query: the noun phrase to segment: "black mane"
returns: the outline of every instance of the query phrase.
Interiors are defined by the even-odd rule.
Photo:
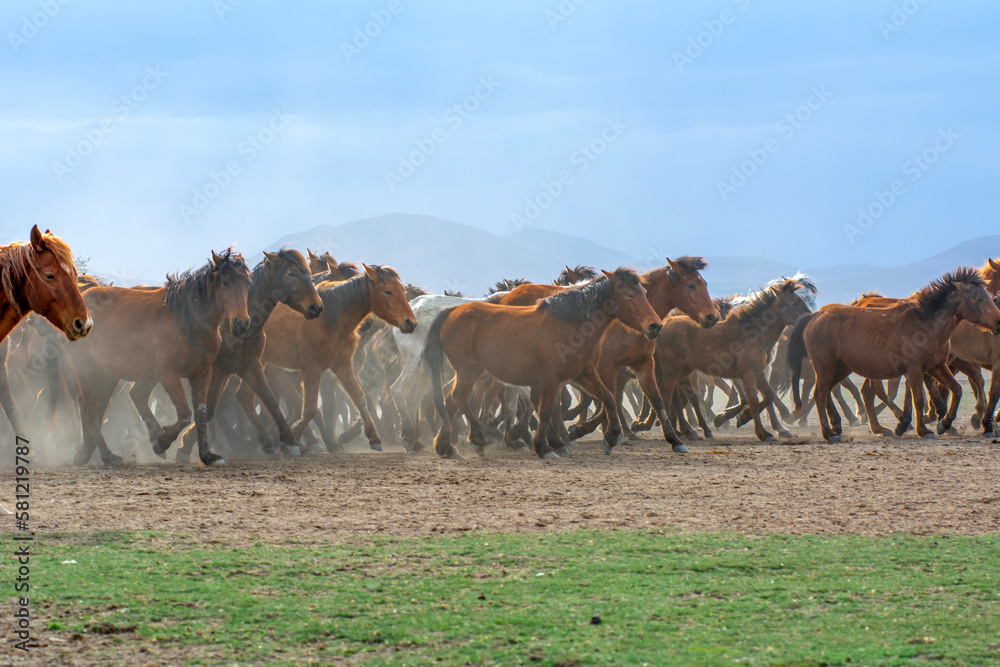
[[[671,261],[681,266],[681,267],[685,272],[697,272],[707,268],[707,263],[703,257],[687,256],[683,256]]]
[[[189,270],[179,274],[167,274],[165,305],[180,320],[182,329],[189,339],[193,341],[199,331],[216,329],[219,322],[212,323],[207,319],[214,306],[213,288],[218,275],[227,270],[249,273],[242,257],[230,248],[219,254],[220,264],[217,268],[213,261],[194,271]]]
[[[602,308],[611,297],[613,288],[607,277],[602,277],[579,287],[573,288],[548,297],[541,302],[541,306],[558,319],[572,323],[580,323],[586,321]],[[636,287],[640,286],[639,276],[632,270],[624,268],[619,268],[613,273],[617,278],[625,283]]]
[[[595,268],[584,265],[578,265],[570,271],[579,277],[578,281],[570,281],[568,267],[562,271],[554,282],[554,284],[564,286],[569,286],[581,280],[590,280],[597,277],[599,273]]]
[[[912,296],[917,304],[917,314],[922,319],[931,319],[944,309],[945,303],[958,284],[966,284],[985,288],[985,283],[978,270],[968,267],[960,267],[960,268],[935,280]]]
[[[370,281],[367,272],[362,271],[359,275],[327,289],[319,290],[318,293],[323,303],[323,316],[327,324],[332,327],[336,325],[338,319],[343,312],[369,299]],[[380,280],[400,279],[398,274],[394,269],[377,265],[370,265],[369,268],[373,269]]]

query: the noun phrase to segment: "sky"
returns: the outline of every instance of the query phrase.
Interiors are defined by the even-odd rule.
[[[212,249],[259,250],[288,233],[396,212],[433,215],[504,235],[529,226],[581,236],[641,259],[651,253],[760,256],[805,267],[850,263],[901,264],[994,232],[1000,148],[1000,6],[996,2],[717,0],[655,2],[583,0],[470,3],[396,0],[280,3],[261,0],[182,0],[149,3],[5,0],[0,6],[0,244],[26,238],[32,223],[53,230],[102,274],[144,278],[201,265]]]

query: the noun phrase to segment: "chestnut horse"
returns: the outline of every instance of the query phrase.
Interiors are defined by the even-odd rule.
[[[186,377],[190,382],[200,459],[206,465],[225,465],[225,460],[210,450],[206,436],[207,414],[207,392],[212,372],[212,365],[221,345],[219,326],[223,321],[235,336],[245,336],[251,331],[246,298],[251,277],[242,257],[228,250],[221,255],[213,253],[210,263],[196,271],[168,277],[166,286],[154,289],[131,289],[112,287],[93,287],[86,291],[84,298],[97,323],[95,330],[82,344],[68,346],[64,353],[79,386],[80,413],[83,429],[83,444],[74,461],[78,465],[86,465],[97,447],[105,466],[122,466],[122,459],[110,451],[101,432],[102,421],[120,380],[133,381],[133,397],[148,397],[157,383],[161,383],[177,411],[177,422],[161,428],[146,403],[138,401],[137,407],[148,429],[154,452],[160,456],[191,422],[192,414],[182,381]]]
[[[222,345],[215,359],[207,396],[208,420],[212,420],[222,392],[231,375],[235,374],[252,389],[273,419],[277,428],[279,442],[284,452],[293,455],[299,455],[298,444],[280,410],[278,401],[265,377],[261,357],[265,344],[264,326],[279,302],[310,319],[318,317],[324,308],[311,280],[309,270],[304,257],[297,250],[283,249],[276,253],[264,253],[264,260],[252,270],[247,302],[250,319],[250,331],[245,337],[237,337],[222,329]],[[188,460],[196,436],[192,428],[184,433],[177,460]],[[255,431],[257,438],[266,453],[273,453],[277,450],[264,429]],[[143,403],[149,404],[147,396]]]
[[[878,380],[906,376],[916,414],[917,432],[923,439],[934,439],[934,434],[924,426],[924,375],[929,373],[953,392],[952,406],[938,425],[938,432],[945,432],[954,419],[962,389],[947,367],[950,348],[949,338],[960,322],[966,320],[1000,334],[1000,311],[987,292],[983,278],[977,270],[963,267],[936,280],[909,298],[889,307],[869,308],[832,304],[801,318],[795,325],[790,338],[788,360],[793,373],[793,384],[797,384],[801,364],[805,356],[810,357],[816,376],[814,397],[824,437],[829,443],[839,442],[841,433],[840,417],[833,405],[830,396],[831,387],[852,372],[869,379]]]
[[[704,329],[686,316],[669,317],[664,322],[663,331],[657,343],[657,366],[660,373],[660,388],[665,402],[673,400],[676,391],[694,370],[699,370],[712,376],[742,380],[757,436],[761,441],[771,441],[775,437],[763,427],[759,413],[769,405],[775,394],[764,374],[774,347],[785,327],[795,322],[799,316],[809,312],[809,305],[797,292],[815,293],[816,289],[811,280],[803,275],[781,281],[759,292],[752,298],[733,310],[727,318],[710,329]],[[701,411],[696,401],[695,410]],[[706,425],[706,436],[711,437]],[[756,398],[759,389],[762,398]],[[705,422],[699,414],[699,423]]]
[[[620,411],[626,380],[619,376],[619,369],[627,367],[634,371],[644,394],[651,402],[655,414],[659,417],[664,439],[671,443],[674,452],[684,453],[688,451],[674,432],[669,421],[656,379],[654,356],[657,346],[656,342],[628,328],[620,322],[615,322],[605,333],[601,344],[600,359],[597,369],[603,383],[614,390],[617,405]],[[640,275],[640,281],[645,289],[648,301],[662,321],[675,307],[704,328],[711,328],[719,319],[719,312],[708,292],[707,284],[699,272],[707,266],[702,257],[683,256],[674,261],[667,258],[667,265]],[[573,429],[570,436],[575,439],[591,432],[608,417],[601,410],[594,417]]]
[[[485,445],[485,431],[470,406],[469,399],[476,381],[487,371],[503,383],[531,387],[532,401],[537,408],[539,424],[533,440],[534,451],[540,458],[558,458],[548,444],[548,431],[564,383],[572,382],[601,401],[609,417],[603,445],[605,453],[610,454],[622,433],[613,396],[596,371],[602,335],[617,320],[651,338],[658,336],[661,326],[659,317],[649,303],[638,275],[622,267],[613,273],[602,272],[603,277],[585,285],[555,294],[532,306],[505,306],[483,302],[474,302],[441,311],[431,326],[423,356],[431,371],[434,399],[443,424],[435,439],[435,450],[440,456],[455,458],[460,456],[451,443],[452,421],[460,408],[470,425],[469,441],[479,454]],[[446,402],[442,390],[443,365],[446,357],[456,372],[455,384]]]
[[[320,382],[324,371],[328,369],[334,373],[360,413],[364,424],[364,432],[372,449],[381,452],[381,443],[367,405],[367,400],[355,374],[354,357],[359,339],[359,327],[371,313],[408,334],[418,325],[406,297],[406,289],[395,270],[387,267],[363,265],[364,271],[356,277],[318,292],[323,304],[323,317],[306,321],[289,308],[279,304],[264,326],[267,341],[261,359],[266,364],[300,372],[303,398],[300,417],[292,427],[292,435],[298,440],[317,413]],[[253,410],[252,396],[244,384],[239,391],[240,402],[251,422],[259,419]]]
[[[47,231],[43,234],[33,225],[29,242],[18,242],[0,247],[0,342],[4,339],[24,317],[33,311],[40,314],[72,341],[82,338],[90,332],[93,321],[76,284],[77,274],[71,250],[65,242]]]

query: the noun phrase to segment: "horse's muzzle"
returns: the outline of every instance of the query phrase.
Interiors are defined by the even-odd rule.
[[[1000,335],[1000,322],[999,320],[991,330],[994,335]]]
[[[718,317],[714,315],[708,315],[703,317],[700,323],[701,327],[706,329],[710,328],[715,325],[718,321]]]
[[[647,338],[654,339],[658,337],[663,326],[659,323],[653,323],[648,326],[644,332]]]
[[[92,328],[93,324],[93,318],[88,314],[86,320],[79,318],[75,318],[70,325],[66,327],[65,334],[70,341],[75,341],[88,335]]]
[[[323,308],[322,304],[311,304],[307,309],[305,313],[305,318],[308,320],[314,319],[319,316],[322,312]]]
[[[411,333],[417,328],[417,323],[413,320],[407,319],[399,326],[400,330],[405,334]]]
[[[240,338],[247,338],[251,332],[250,319],[244,320],[238,317],[234,317],[232,320],[230,329],[232,334]]]

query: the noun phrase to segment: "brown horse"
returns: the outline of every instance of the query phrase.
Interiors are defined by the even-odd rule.
[[[176,438],[191,422],[192,414],[182,381],[186,377],[190,383],[200,458],[205,465],[224,465],[225,461],[210,450],[206,435],[207,413],[207,392],[212,372],[212,364],[221,346],[220,325],[223,321],[235,336],[245,336],[251,331],[246,298],[251,277],[241,256],[226,250],[221,256],[213,252],[209,264],[196,271],[169,277],[165,286],[157,289],[130,289],[111,287],[92,287],[84,295],[97,324],[93,332],[82,344],[67,346],[65,354],[79,387],[80,413],[83,429],[83,444],[75,459],[76,465],[86,465],[97,447],[106,466],[121,466],[122,459],[110,451],[101,432],[102,421],[120,380],[133,381],[132,397],[148,397],[157,383],[161,383],[177,411],[177,422],[162,428],[145,402],[136,401],[156,453],[162,455]]]
[[[0,247],[0,342],[4,339],[24,317],[33,311],[40,314],[72,341],[82,338],[90,332],[93,321],[76,284],[77,274],[71,250],[65,242],[47,231],[43,234],[33,225],[29,242],[18,242]]]
[[[727,318],[710,329],[704,329],[685,315],[665,319],[663,332],[657,342],[657,366],[661,374],[660,387],[665,402],[673,399],[675,392],[694,370],[699,370],[709,375],[742,380],[757,436],[763,441],[773,440],[774,436],[763,427],[759,413],[769,405],[775,394],[764,374],[774,347],[785,327],[795,322],[798,317],[809,312],[809,307],[797,291],[816,292],[813,283],[804,275],[782,281],[757,293],[752,299],[734,309]],[[706,436],[711,436],[706,425]],[[762,398],[756,398],[759,389]]]
[[[906,376],[917,416],[917,433],[925,439],[934,439],[934,434],[924,426],[924,375],[929,373],[952,391],[952,405],[938,425],[939,432],[945,432],[954,419],[962,389],[947,367],[951,334],[963,319],[1000,333],[1000,312],[986,291],[984,281],[977,270],[963,267],[935,281],[909,298],[889,307],[869,308],[832,304],[801,318],[795,325],[790,338],[788,360],[793,372],[793,384],[798,384],[798,373],[805,355],[810,358],[816,375],[814,397],[824,437],[830,443],[840,442],[841,429],[840,418],[830,399],[831,387],[852,372],[869,379],[878,380]]]
[[[207,395],[208,420],[212,419],[224,388],[231,375],[236,374],[255,394],[270,414],[277,428],[279,442],[284,452],[293,455],[299,455],[298,444],[280,410],[278,401],[265,377],[261,356],[265,346],[264,326],[279,302],[310,319],[318,317],[324,308],[312,282],[306,261],[297,250],[283,249],[276,253],[264,253],[264,260],[252,270],[247,302],[250,319],[250,332],[241,338],[222,329],[222,346],[214,361],[211,379]],[[184,433],[177,460],[188,460],[196,435],[192,428]],[[274,453],[277,449],[264,429],[256,430],[257,438],[266,453]],[[148,405],[148,396],[141,402]]]
[[[634,371],[644,394],[651,402],[654,412],[659,416],[664,439],[671,443],[674,452],[688,452],[671,427],[656,379],[654,356],[657,346],[656,342],[630,329],[620,322],[615,322],[604,334],[597,371],[606,387],[614,388],[617,405],[620,411],[626,382],[619,375],[619,369],[626,367]],[[708,292],[707,284],[699,272],[707,266],[703,258],[686,256],[673,260],[667,259],[667,265],[642,274],[640,278],[650,304],[661,320],[676,308],[706,329],[715,325],[719,318],[719,312]],[[607,416],[600,410],[595,416],[570,432],[574,439],[593,431]]]
[[[408,334],[418,325],[406,297],[406,288],[395,271],[387,267],[363,265],[364,272],[352,279],[319,292],[323,305],[323,317],[306,321],[289,308],[279,304],[263,328],[267,338],[262,357],[263,363],[286,369],[300,371],[303,399],[300,418],[292,427],[292,435],[298,439],[317,413],[320,382],[324,371],[328,369],[334,373],[360,413],[364,424],[364,432],[373,450],[381,451],[381,443],[367,405],[366,397],[355,374],[354,357],[359,338],[359,327],[371,313]],[[253,411],[252,396],[242,385],[239,392],[241,404],[252,422],[258,418]]]
[[[487,371],[503,383],[531,387],[532,401],[537,408],[539,424],[533,440],[534,451],[541,458],[557,458],[547,442],[550,424],[562,385],[572,382],[601,401],[609,417],[603,449],[608,455],[617,443],[621,430],[614,398],[597,373],[601,337],[616,319],[651,338],[658,336],[661,326],[659,317],[650,305],[638,275],[627,269],[618,270],[588,284],[553,295],[532,306],[504,306],[483,302],[474,302],[443,310],[434,320],[422,356],[430,368],[435,402],[443,424],[435,440],[435,451],[441,456],[453,458],[460,456],[451,443],[452,421],[460,408],[470,425],[469,441],[480,454],[485,444],[485,431],[468,402],[476,381]],[[456,372],[455,384],[446,402],[442,390],[442,374],[446,357]]]

